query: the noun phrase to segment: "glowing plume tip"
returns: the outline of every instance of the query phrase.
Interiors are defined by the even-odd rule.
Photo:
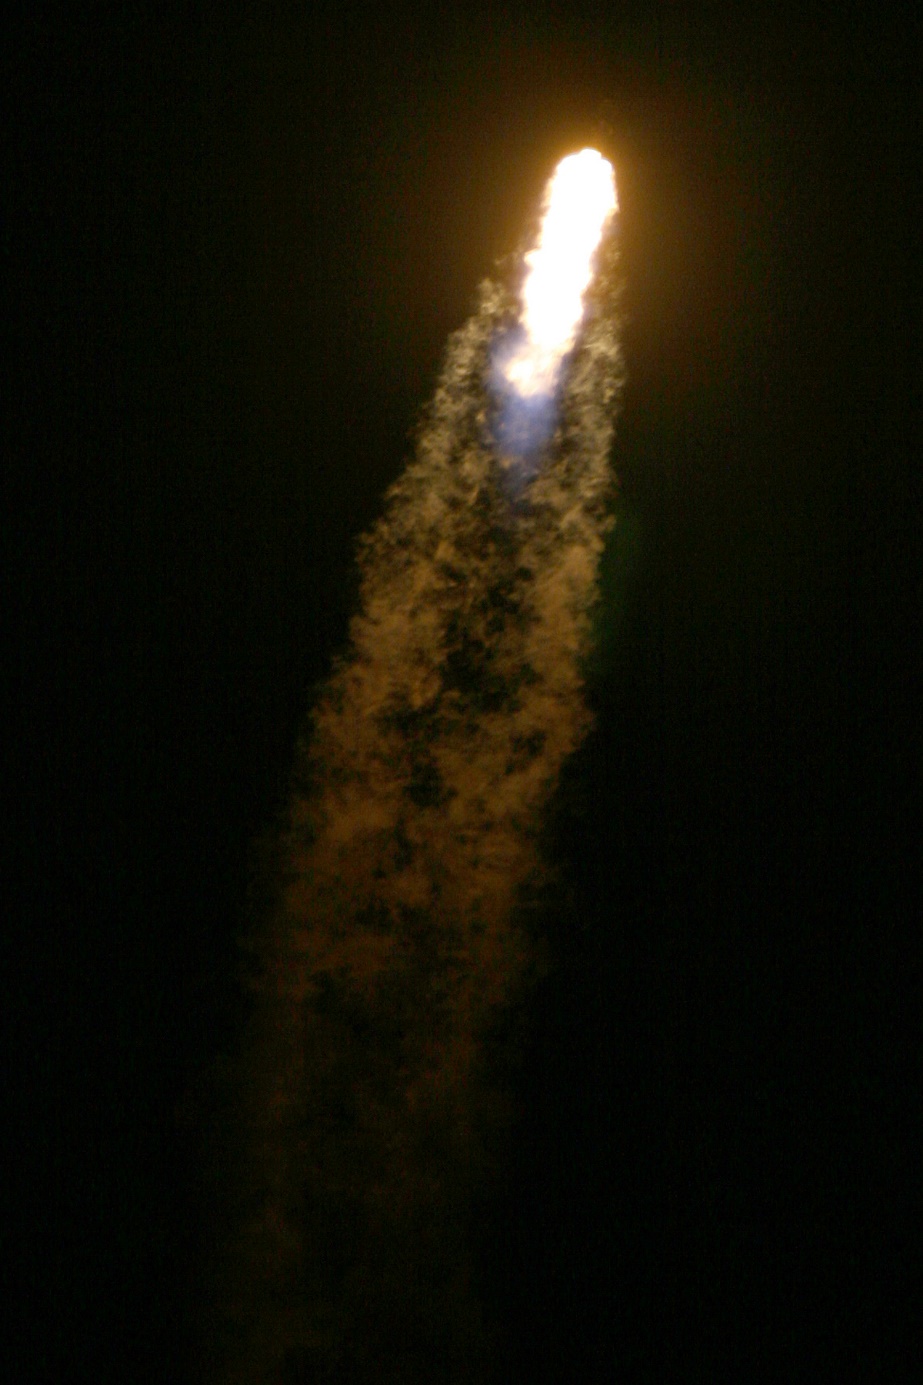
[[[549,391],[554,382],[560,361],[574,343],[583,311],[583,298],[593,274],[593,258],[609,219],[618,207],[613,167],[598,151],[587,148],[560,161],[546,189],[543,216],[537,245],[525,255],[527,269],[522,292],[522,343],[503,368],[507,380],[521,395],[528,396]]]

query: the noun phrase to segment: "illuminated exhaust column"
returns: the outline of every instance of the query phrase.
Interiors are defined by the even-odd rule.
[[[215,1287],[214,1385],[246,1385],[285,1378],[364,1381],[444,1380],[449,1345],[453,1379],[479,1379],[488,1345],[475,1292],[474,1234],[483,1184],[506,1132],[507,1015],[522,1006],[538,968],[533,936],[555,867],[542,854],[543,826],[562,768],[593,721],[583,687],[600,555],[612,520],[610,455],[623,376],[616,244],[605,231],[617,205],[612,167],[589,148],[562,161],[548,186],[538,244],[525,257],[519,306],[502,283],[484,282],[472,317],[449,340],[443,369],[409,461],[359,551],[359,593],[347,648],[316,695],[296,760],[291,801],[269,855],[265,910],[255,915],[246,944],[255,997],[237,1068],[229,1077],[228,1110],[239,1112],[238,1147],[224,1162],[239,1170],[228,1205],[237,1219]]]
[[[610,217],[619,209],[612,166],[598,151],[587,148],[560,161],[547,187],[538,244],[525,255],[526,271],[521,291],[522,312],[515,329],[500,340],[494,352],[492,385],[499,407],[496,425],[497,442],[520,485],[529,480],[536,470],[540,454],[552,431],[556,416],[556,393],[563,359],[574,346],[583,313],[583,299],[594,273],[594,257]]]

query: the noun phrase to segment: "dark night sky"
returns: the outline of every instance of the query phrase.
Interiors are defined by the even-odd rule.
[[[492,1272],[519,1371],[531,1379],[714,1379],[727,1361],[862,1362],[857,1379],[901,1379],[920,1085],[909,1020],[919,1004],[911,932],[920,915],[915,804],[919,743],[908,635],[915,618],[916,477],[910,474],[911,315],[910,44],[873,6],[840,7],[836,22],[784,21],[775,6],[559,5],[383,9],[374,22],[334,6],[116,6],[107,16],[36,3],[17,24],[3,80],[14,107],[3,253],[13,284],[16,340],[6,533],[17,641],[13,768],[22,804],[8,985],[19,1175],[12,1186],[23,1251],[24,1330],[36,1379],[176,1379],[183,1369],[185,1278],[204,1237],[190,1113],[201,1075],[236,1023],[233,932],[244,889],[247,845],[279,804],[308,691],[342,640],[354,595],[353,548],[401,467],[449,332],[467,318],[477,283],[518,241],[551,166],[606,121],[621,194],[629,377],[616,455],[623,523],[607,556],[597,733],[568,776],[558,828],[581,919],[538,1006]]]

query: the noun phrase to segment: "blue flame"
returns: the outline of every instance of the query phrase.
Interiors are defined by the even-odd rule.
[[[545,456],[557,423],[559,396],[558,384],[563,372],[559,369],[554,376],[549,389],[524,395],[510,381],[506,373],[506,367],[510,359],[520,351],[526,333],[520,324],[514,329],[501,335],[495,343],[491,361],[490,384],[493,401],[492,438],[499,455],[502,470],[510,490],[517,495],[536,475]]]

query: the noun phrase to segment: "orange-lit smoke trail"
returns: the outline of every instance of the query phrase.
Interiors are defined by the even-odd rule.
[[[615,245],[604,239],[559,393],[554,437],[525,502],[511,506],[490,424],[492,349],[520,309],[509,290],[487,282],[474,316],[450,341],[442,377],[421,428],[416,455],[388,496],[383,517],[360,547],[361,595],[347,650],[316,702],[300,755],[289,820],[278,846],[277,898],[254,943],[262,962],[241,1098],[250,1135],[245,1173],[249,1206],[236,1242],[241,1292],[224,1291],[231,1360],[221,1379],[252,1382],[297,1361],[306,1378],[376,1379],[403,1379],[433,1379],[479,1351],[476,1303],[464,1284],[467,1193],[476,1184],[501,1100],[491,1081],[488,1033],[519,991],[531,960],[520,907],[543,876],[538,833],[560,769],[589,726],[580,675],[611,488],[609,455],[622,372],[615,305]]]

